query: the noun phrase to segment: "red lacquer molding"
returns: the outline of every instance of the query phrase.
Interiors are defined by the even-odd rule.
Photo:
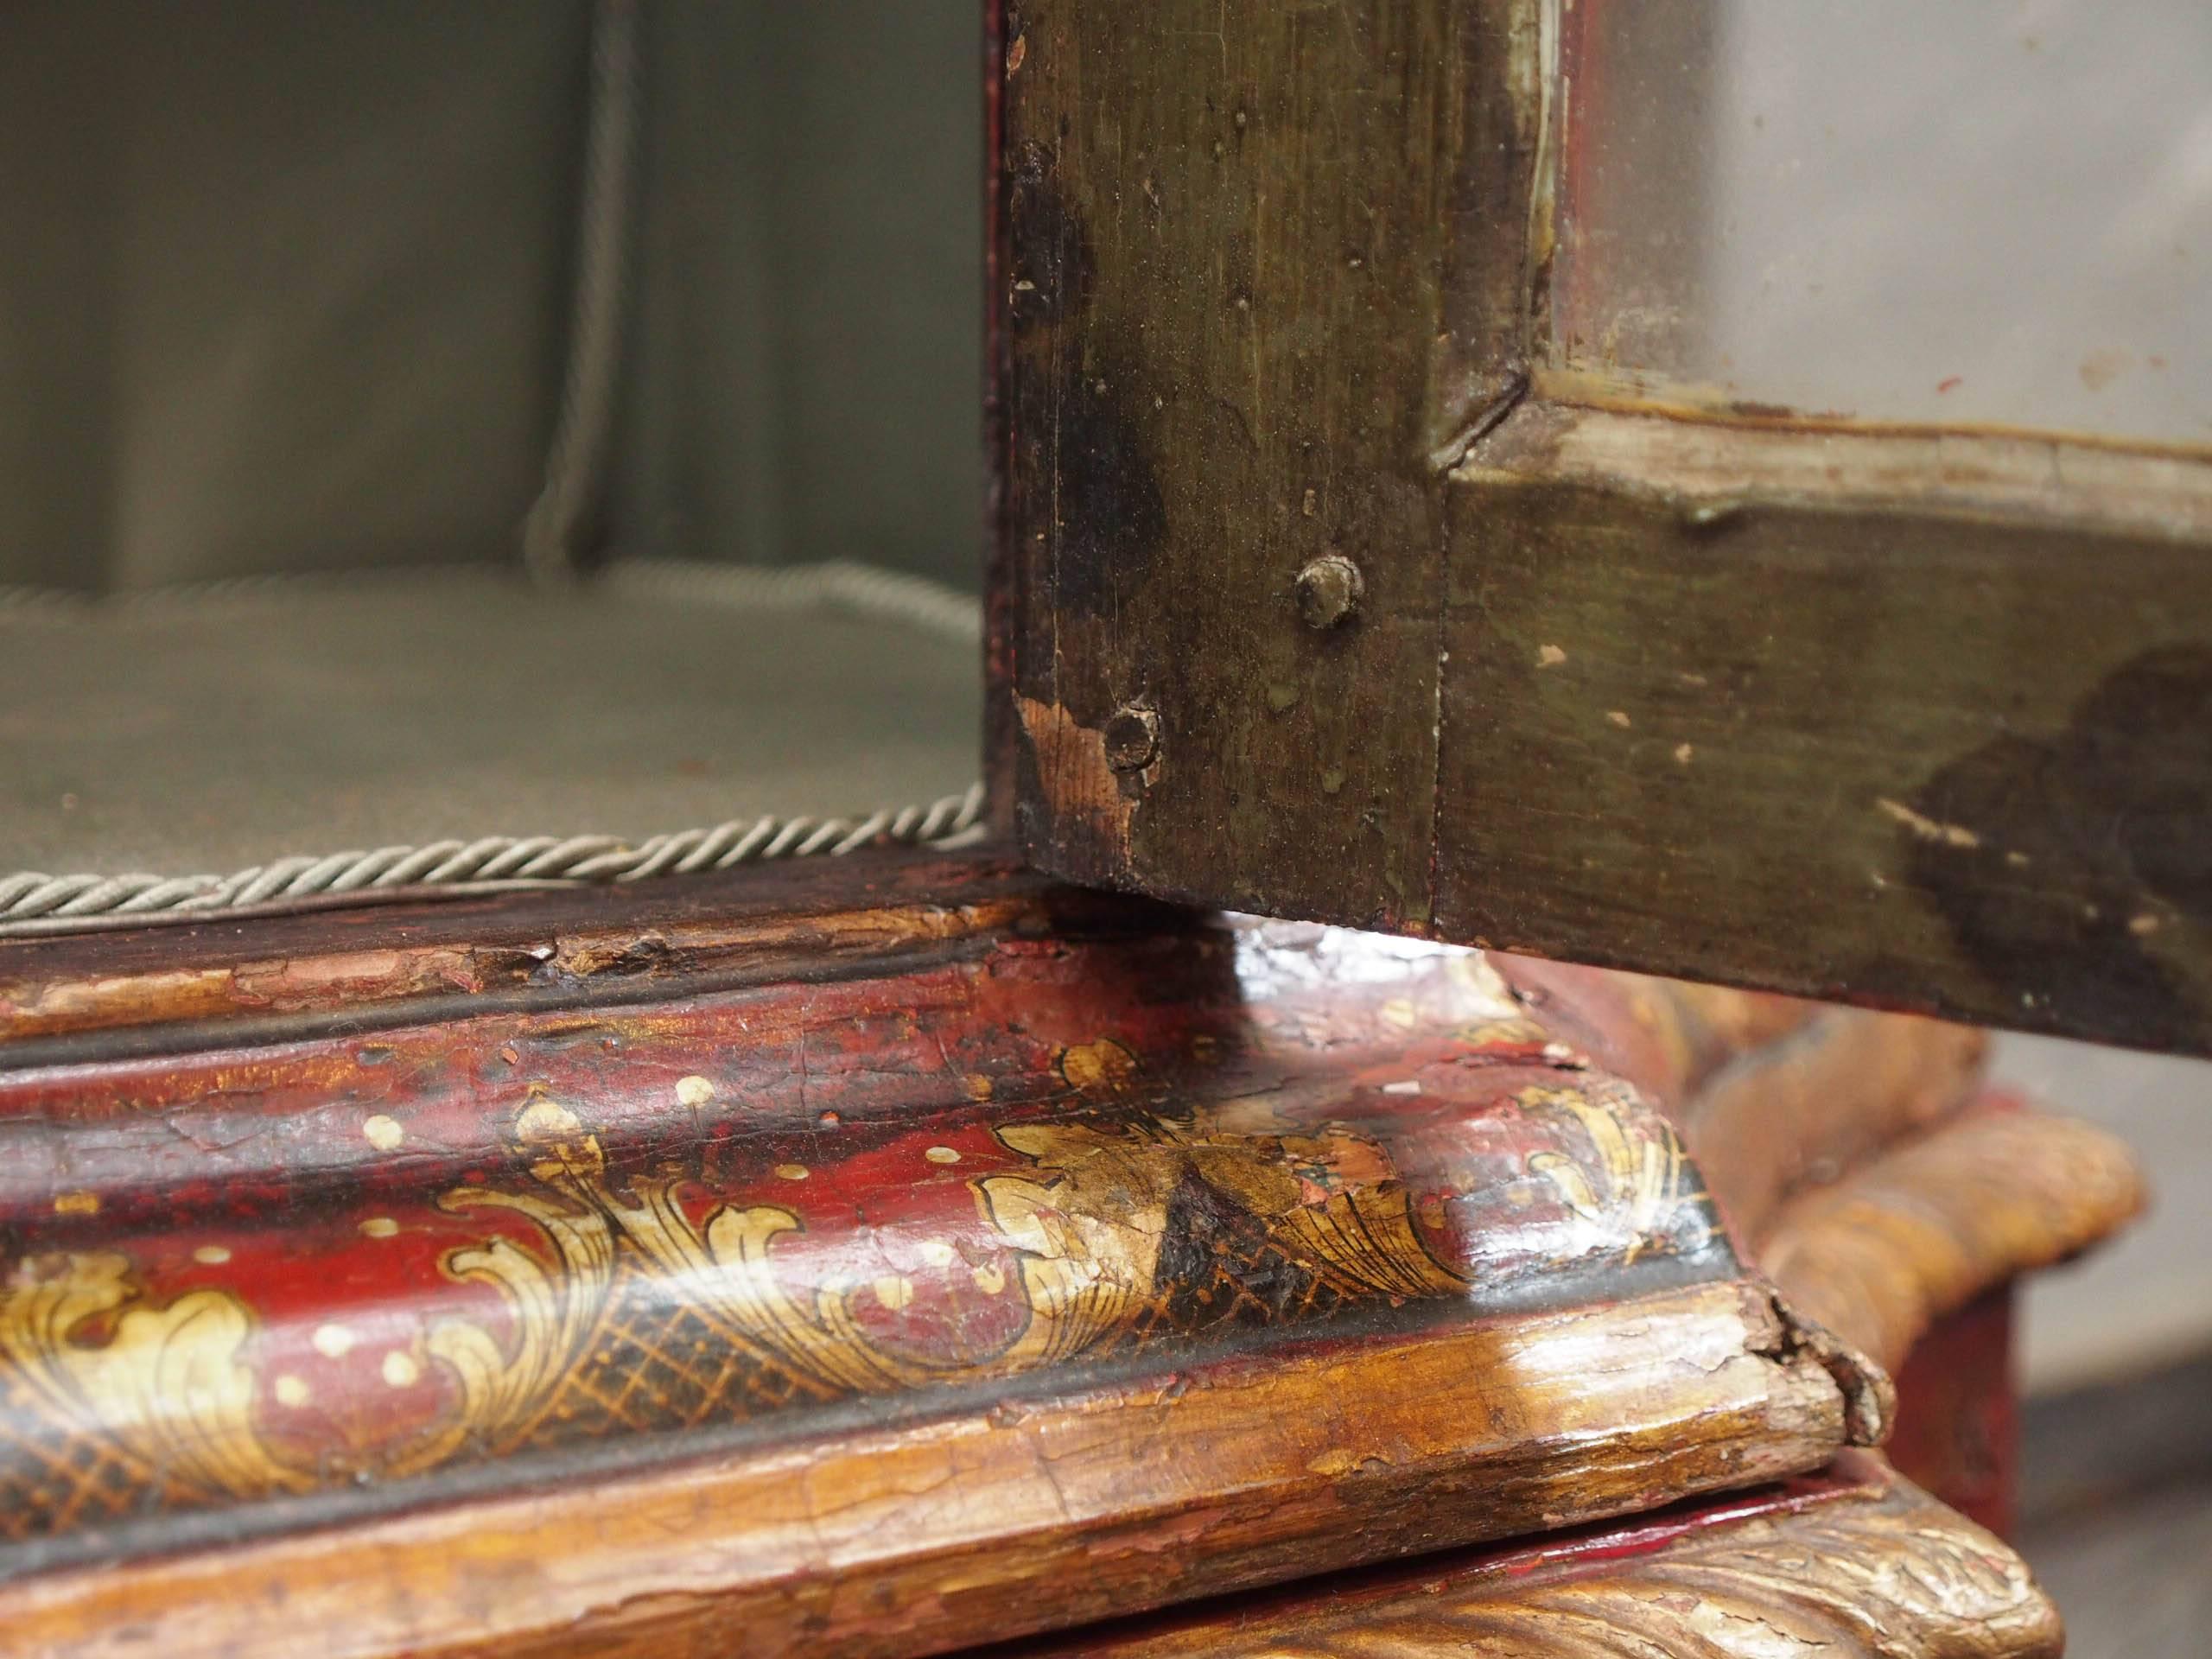
[[[21,1067],[0,1076],[0,1579],[86,1633],[101,1561],[302,1549],[331,1569],[314,1536],[412,1549],[428,1506],[459,1504],[542,1556],[570,1522],[526,1494],[555,1486],[586,1499],[620,1478],[645,1541],[711,1488],[715,1520],[677,1579],[703,1603],[804,1624],[865,1580],[905,1610],[869,1624],[887,1645],[956,1581],[1020,1597],[1042,1624],[1355,1560],[1580,1520],[1812,1465],[1872,1424],[1860,1382],[1744,1277],[1698,1173],[1662,1112],[1535,1020],[1477,953],[1324,929],[1214,921],[1079,925],[1076,902],[1018,887],[933,909],[957,949],[847,950],[832,970],[737,983],[675,974],[653,998],[601,1001],[588,977],[563,1001],[354,1030],[342,1011],[253,1043],[195,1024],[178,1052]],[[1173,1535],[1188,1548],[1177,1575],[1064,1573],[1067,1559]],[[517,1639],[571,1593],[587,1620],[604,1585],[516,1592]],[[614,1583],[659,1582],[663,1549],[598,1556]],[[960,1522],[914,1468],[962,1459]],[[1020,1535],[1027,1553],[986,1571],[976,1559]]]

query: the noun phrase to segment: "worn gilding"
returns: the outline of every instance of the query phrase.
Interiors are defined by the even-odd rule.
[[[1630,1089],[1551,1039],[1473,954],[1314,930],[1243,930],[1086,944],[1004,938],[980,958],[861,981],[735,992],[625,1014],[532,1014],[121,1066],[20,1073],[0,1095],[0,1213],[11,1249],[0,1314],[0,1531],[40,1559],[86,1529],[490,1470],[620,1439],[634,1448],[715,1430],[804,1436],[820,1413],[952,1403],[1033,1377],[1083,1381],[1200,1363],[1248,1343],[1414,1332],[1726,1278],[1736,1268],[1670,1125]],[[57,1205],[65,1171],[99,1202]]]

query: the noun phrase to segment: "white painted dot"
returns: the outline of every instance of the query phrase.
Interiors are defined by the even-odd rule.
[[[878,1303],[887,1310],[899,1311],[908,1306],[913,1298],[912,1282],[902,1275],[889,1275],[874,1280],[872,1288]]]
[[[356,1338],[352,1332],[342,1324],[326,1323],[318,1326],[312,1334],[310,1340],[316,1351],[327,1358],[340,1359],[355,1346]]]
[[[287,1408],[296,1408],[305,1405],[310,1398],[310,1391],[305,1382],[295,1375],[279,1375],[273,1382],[273,1393],[277,1402]]]
[[[680,1104],[689,1109],[696,1109],[708,1103],[714,1098],[715,1090],[713,1084],[703,1076],[688,1075],[679,1079],[674,1088]]]
[[[406,1388],[413,1385],[420,1379],[420,1370],[414,1359],[405,1351],[394,1350],[385,1354],[380,1368],[382,1378],[390,1387]]]
[[[810,1172],[805,1166],[794,1163],[787,1163],[777,1166],[774,1172],[779,1178],[789,1181],[804,1181],[810,1178]]]
[[[404,1131],[394,1119],[386,1115],[378,1114],[367,1118],[362,1125],[362,1132],[371,1145],[378,1150],[387,1152],[397,1149],[404,1141]]]
[[[952,1165],[961,1161],[961,1154],[954,1149],[944,1146],[933,1146],[927,1149],[925,1155],[929,1161],[942,1165]]]
[[[228,1262],[232,1255],[227,1248],[216,1244],[197,1246],[192,1252],[194,1261],[207,1265],[219,1265]]]
[[[389,1217],[373,1217],[360,1222],[359,1230],[365,1236],[378,1239],[386,1239],[396,1236],[399,1230],[397,1223]]]
[[[938,1267],[950,1266],[955,1257],[955,1252],[951,1245],[943,1240],[931,1239],[924,1242],[919,1247],[919,1253],[925,1262]]]

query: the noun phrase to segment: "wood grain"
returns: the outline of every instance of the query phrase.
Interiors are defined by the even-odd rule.
[[[1007,695],[1020,712],[1023,833],[1051,868],[1086,881],[1237,898],[1250,910],[1305,910],[1385,927],[1427,920],[1440,640],[1433,603],[1443,568],[1441,466],[1516,394],[1525,368],[1533,178],[1544,123],[1540,43],[1526,0],[1370,0],[1319,10],[1254,0],[1162,0],[1137,8],[1027,0],[1008,9],[1001,220],[1009,456],[1005,527],[1021,584]],[[1351,560],[1366,578],[1357,617],[1325,629],[1300,619],[1294,585],[1303,566],[1330,553]],[[1156,753],[1118,772],[1105,753],[1107,726],[1124,709],[1157,717]]]
[[[1037,0],[1008,22],[1023,49],[1005,88],[1001,219],[1006,553],[1014,570],[994,691],[1016,753],[1017,830],[1042,868],[1123,890],[2146,1046],[2212,1053],[2212,463],[2202,450],[1812,418],[1596,381],[1541,364],[1559,118],[1557,11],[1535,0],[1382,0],[1320,12],[1239,0],[1117,9]],[[1357,567],[1363,602],[1328,626],[1299,615],[1299,573],[1325,556]]]
[[[176,920],[45,938],[0,941],[0,1070],[287,1039],[342,1019],[356,1031],[521,1009],[620,1005],[652,1000],[677,984],[696,989],[838,978],[899,959],[918,963],[974,952],[990,930],[1125,932],[1171,925],[1164,908],[1082,894],[1026,872],[1006,853],[981,849],[960,855],[891,849],[616,887],[534,893],[239,918]]]
[[[1386,1653],[1404,1659],[1482,1652],[1536,1659],[2057,1659],[2064,1643],[2059,1618],[2021,1560],[1998,1541],[1871,1461],[1842,1467],[1830,1481],[1755,1504],[1716,1506],[1643,1529],[1626,1528],[1498,1555],[1459,1558],[1174,1618],[1111,1635],[1077,1637],[1043,1651],[1090,1659],[1332,1659]]]
[[[1481,556],[1454,559],[1446,606],[1453,664],[1444,691],[1443,798],[1475,806],[1439,819],[1437,930],[1448,936],[1588,961],[1925,1009],[1967,1019],[2201,1052],[2212,1044],[2212,898],[2204,859],[2212,810],[2212,473],[2202,461],[2051,439],[1802,426],[1529,402],[1479,445],[1454,474],[1453,524]]]
[[[381,937],[390,960],[357,1012],[321,971],[272,1045],[239,963],[267,962],[266,939],[181,936],[151,986],[89,1004],[105,1026],[26,1040],[144,1041],[143,1054],[16,1068],[0,1084],[0,1627],[34,1651],[289,1652],[304,1628],[334,1653],[722,1649],[734,1627],[763,1647],[916,1653],[1460,1541],[1567,1525],[1805,1469],[1883,1428],[1885,1385],[1746,1279],[1673,1128],[1652,1103],[1540,1020],[1472,951],[1296,925],[1233,923],[1057,893],[1031,878],[860,865],[795,913],[667,918],[638,934],[552,932],[558,976],[460,1018],[405,1019],[416,952],[490,955],[507,913],[480,940],[396,912],[345,933],[341,963]],[[164,1001],[168,971],[226,976],[222,995]],[[20,983],[67,988],[73,958],[48,955]],[[591,963],[614,962],[620,995],[601,995]],[[323,964],[312,935],[282,961]]]
[[[1297,1365],[1228,1363],[1073,1395],[697,1461],[670,1471],[563,1483],[539,1492],[105,1570],[54,1572],[0,1588],[0,1623],[17,1654],[290,1656],[304,1630],[329,1656],[647,1651],[664,1656],[754,1653],[921,1654],[1390,1556],[1535,1531],[1785,1474],[1822,1459],[1843,1437],[1837,1389],[1758,1295],[1720,1286],[1562,1315],[1506,1319],[1449,1335],[1344,1345]]]

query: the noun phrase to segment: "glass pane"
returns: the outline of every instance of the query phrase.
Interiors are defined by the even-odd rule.
[[[1567,162],[1555,318],[1560,350],[1570,362],[1717,386],[1736,397],[1876,418],[2080,429],[2183,441],[2212,438],[2212,10],[2199,0],[1567,0]]]

